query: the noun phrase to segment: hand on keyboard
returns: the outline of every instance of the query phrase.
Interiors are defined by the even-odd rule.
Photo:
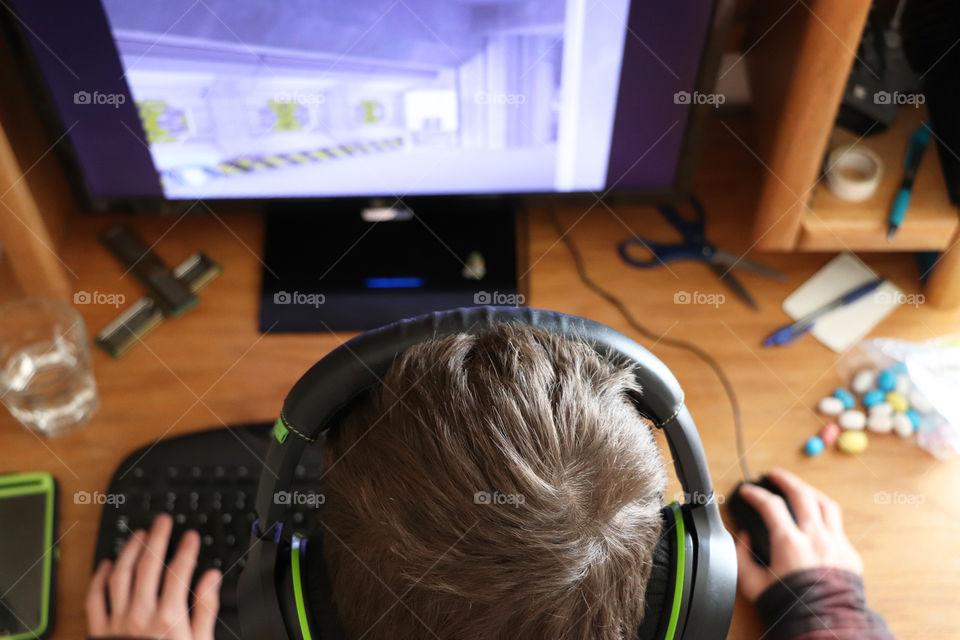
[[[161,514],[156,517],[148,534],[141,530],[135,531],[123,548],[115,562],[102,561],[94,574],[86,601],[86,608],[91,638],[120,636],[161,640],[213,640],[219,604],[220,572],[214,568],[203,574],[191,595],[190,587],[201,544],[200,537],[195,530],[184,533],[170,563],[164,566],[174,522],[169,515]]]

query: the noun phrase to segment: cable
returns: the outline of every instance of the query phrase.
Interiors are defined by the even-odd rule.
[[[733,414],[738,462],[745,481],[752,479],[746,459],[741,411],[736,393],[730,380],[716,359],[697,345],[683,340],[658,335],[638,322],[622,300],[593,281],[587,272],[582,254],[570,236],[563,229],[555,212],[552,208],[549,212],[550,220],[560,239],[567,247],[572,257],[580,279],[584,285],[612,305],[635,331],[652,341],[665,344],[694,354],[712,369],[721,383],[731,405]]]

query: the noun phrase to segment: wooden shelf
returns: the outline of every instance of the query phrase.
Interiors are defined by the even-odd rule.
[[[902,107],[894,125],[885,132],[858,140],[858,136],[837,127],[831,134],[827,149],[831,150],[840,145],[854,144],[873,151],[882,159],[884,166],[880,184],[875,194],[865,202],[853,203],[838,199],[822,179],[814,189],[807,209],[802,216],[798,249],[811,251],[852,249],[869,251],[940,250],[948,248],[954,240],[960,221],[956,208],[949,201],[934,138],[923,157],[915,182],[909,209],[902,226],[892,242],[886,240],[889,208],[903,176],[902,164],[909,136],[927,118],[925,108]]]

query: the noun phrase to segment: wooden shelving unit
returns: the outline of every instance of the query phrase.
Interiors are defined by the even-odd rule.
[[[756,154],[766,171],[758,193],[753,232],[754,243],[757,249],[772,251],[901,251],[934,250],[943,251],[926,283],[927,302],[939,307],[960,307],[960,224],[956,207],[950,205],[933,141],[922,163],[905,223],[892,243],[886,241],[886,216],[901,175],[907,139],[926,112],[912,108],[901,108],[901,115],[889,131],[859,141],[879,154],[885,165],[885,176],[876,194],[864,203],[847,203],[835,198],[824,183],[818,182],[825,153],[837,144],[857,142],[857,137],[835,128],[834,122],[873,0],[809,0],[799,3],[788,0],[769,0],[753,3],[745,45],[758,141]]]
[[[957,209],[949,201],[936,147],[936,141],[932,141],[923,158],[915,181],[913,194],[904,223],[892,242],[886,240],[887,219],[891,203],[903,177],[902,165],[909,136],[927,118],[924,108],[902,107],[893,126],[885,132],[862,139],[845,130],[836,128],[831,135],[826,149],[853,144],[871,150],[881,158],[884,166],[880,184],[874,196],[864,202],[852,203],[838,199],[822,179],[814,189],[809,204],[801,219],[801,233],[798,245],[799,250],[823,251],[848,249],[870,251],[903,250],[943,250],[949,248],[960,226]]]

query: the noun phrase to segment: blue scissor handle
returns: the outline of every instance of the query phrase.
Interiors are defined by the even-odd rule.
[[[618,251],[622,259],[633,267],[648,268],[677,260],[708,260],[714,248],[705,238],[705,213],[698,199],[694,198],[690,201],[696,217],[687,220],[671,205],[660,205],[659,212],[681,235],[683,242],[675,244],[661,244],[642,237],[627,238],[618,245]],[[651,253],[651,258],[647,260],[639,260],[631,256],[629,250],[633,245],[641,245]]]
[[[662,244],[651,241],[645,238],[633,237],[623,240],[618,246],[618,251],[622,259],[633,267],[642,268],[649,268],[658,266],[668,262],[679,260],[705,260],[703,247],[690,244]],[[639,260],[631,255],[630,248],[639,245],[651,253],[651,258],[646,260]]]
[[[700,244],[706,244],[705,229],[705,212],[701,204],[696,198],[691,198],[690,203],[695,215],[692,219],[685,218],[671,205],[661,205],[659,209],[661,214],[681,235],[685,243]]]

